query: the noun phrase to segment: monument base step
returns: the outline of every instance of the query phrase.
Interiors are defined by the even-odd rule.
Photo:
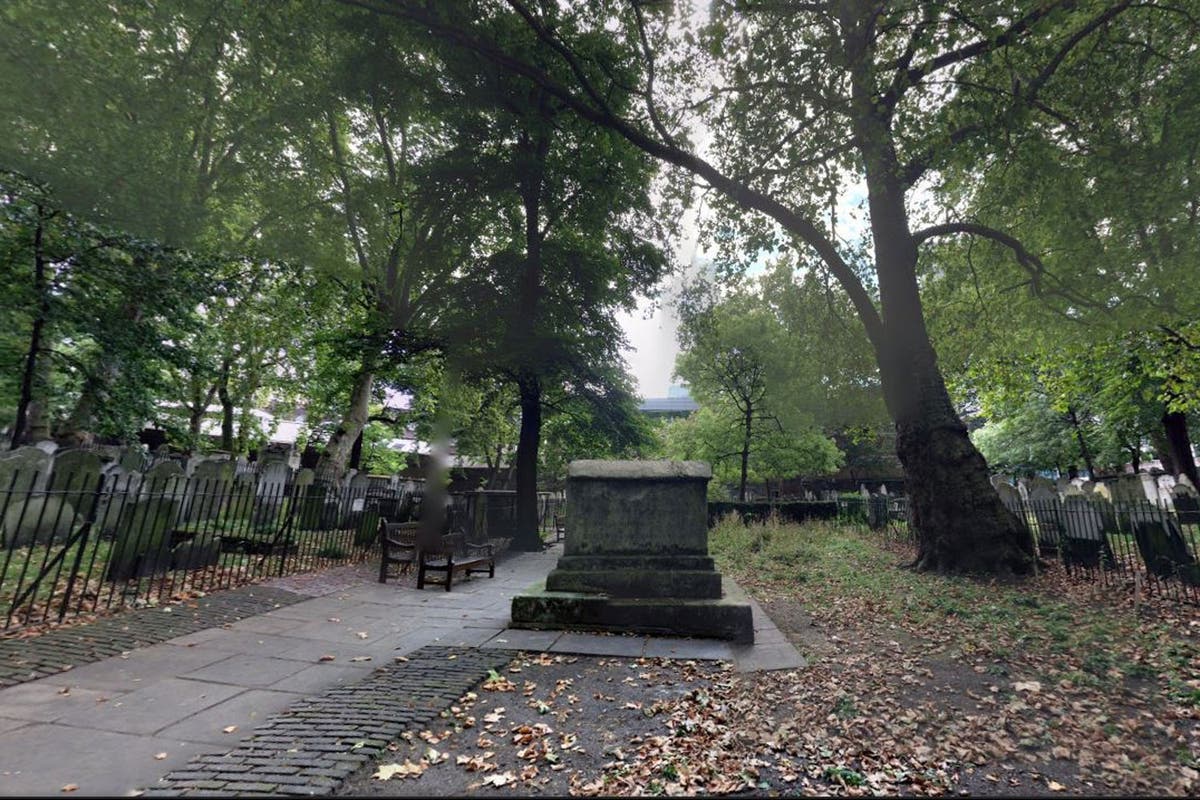
[[[667,636],[689,636],[730,640],[737,643],[752,643],[754,638],[752,610],[743,592],[733,581],[722,580],[724,597],[714,599],[644,598],[624,598],[592,593],[547,591],[543,582],[524,594],[514,597],[511,604],[511,627],[525,629],[602,631]]]
[[[647,599],[651,598],[718,599],[722,596],[722,577],[716,570],[688,570],[680,569],[664,570],[625,568],[607,569],[564,569],[560,567],[549,572],[545,585],[546,591],[606,595],[613,598]]]

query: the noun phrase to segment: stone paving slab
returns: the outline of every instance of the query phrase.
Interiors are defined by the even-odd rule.
[[[8,796],[60,796],[62,787],[73,784],[79,788],[71,795],[120,797],[130,795],[129,774],[144,774],[149,769],[159,773],[181,767],[201,753],[212,752],[217,746],[197,742],[151,738],[117,732],[71,727],[54,724],[36,724],[0,734],[0,794]],[[49,753],[57,763],[53,774],[49,777],[43,765]]]
[[[139,609],[126,611],[85,624],[52,630],[35,637],[0,639],[0,688],[59,673],[66,669],[118,655],[131,650],[169,640],[186,634],[219,626],[304,600],[305,596],[289,591],[264,586],[250,586],[218,592],[183,605]]]
[[[244,687],[187,680],[173,677],[162,679],[131,692],[120,695],[104,703],[91,703],[89,707],[60,716],[57,721],[64,725],[139,734],[152,734],[243,692]]]
[[[239,729],[263,723],[271,716],[303,700],[305,695],[296,693],[251,689],[206,709],[162,730],[161,736],[228,746],[239,737],[225,732],[234,720],[240,722]],[[365,676],[361,670],[355,677],[360,680]]]

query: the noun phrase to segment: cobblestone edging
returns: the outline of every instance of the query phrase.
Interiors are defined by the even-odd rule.
[[[202,755],[193,759],[184,769],[173,771],[143,793],[142,797],[171,797],[187,795],[328,795],[403,731],[427,724],[493,670],[509,662],[511,653],[429,645],[410,654],[407,662],[381,667],[360,682],[336,687],[307,699],[287,711],[271,717],[235,749],[223,755]]]
[[[124,611],[86,624],[53,630],[31,638],[0,640],[0,688],[14,685],[59,673],[65,669],[101,660],[134,649],[239,620],[308,599],[305,595],[280,589],[258,586],[249,586],[217,592],[194,601],[196,608],[186,604]]]

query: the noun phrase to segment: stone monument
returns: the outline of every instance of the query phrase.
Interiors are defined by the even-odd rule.
[[[569,464],[566,493],[570,522],[567,528],[563,556],[542,585],[512,599],[512,626],[518,628],[594,630],[719,638],[748,643],[753,641],[752,610],[745,596],[733,582],[722,579],[708,553],[706,486],[712,475],[708,463],[701,462],[580,460]]]

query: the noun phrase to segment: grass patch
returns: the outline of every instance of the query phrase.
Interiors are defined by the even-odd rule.
[[[1050,680],[1068,680],[1074,683],[1108,683],[1129,676],[1145,679],[1158,677],[1175,698],[1188,706],[1200,703],[1194,665],[1200,662],[1200,649],[1188,630],[1187,620],[1197,617],[1194,607],[1178,606],[1178,613],[1151,620],[1137,616],[1120,588],[1070,582],[1061,570],[1051,570],[1016,585],[916,572],[905,567],[915,555],[908,547],[884,543],[879,535],[862,527],[815,521],[800,525],[769,520],[764,526],[746,525],[727,518],[710,531],[710,548],[719,567],[760,597],[788,598],[802,603],[816,619],[843,628],[899,627],[939,649],[985,658],[1020,661]]]

